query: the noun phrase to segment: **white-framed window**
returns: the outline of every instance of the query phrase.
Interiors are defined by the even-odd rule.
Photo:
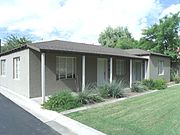
[[[6,60],[5,59],[1,60],[1,61],[0,65],[1,63],[0,68],[0,74],[1,76],[5,76],[6,74]]]
[[[158,64],[158,74],[160,75],[164,75],[164,61],[160,60]]]
[[[15,79],[19,79],[20,69],[20,57],[16,57],[14,58],[13,59],[13,78]]]
[[[125,60],[121,60],[117,59],[116,62],[116,75],[121,76],[126,74],[126,61]]]
[[[75,78],[76,74],[76,58],[74,57],[68,57],[60,56],[56,56],[56,78],[57,80],[62,79]]]

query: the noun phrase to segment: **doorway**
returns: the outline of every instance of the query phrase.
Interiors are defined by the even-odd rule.
[[[108,60],[105,58],[98,58],[97,61],[97,85],[101,85],[108,81]]]

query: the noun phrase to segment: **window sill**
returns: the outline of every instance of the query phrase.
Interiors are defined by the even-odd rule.
[[[2,77],[6,77],[6,75],[0,75]]]
[[[158,74],[159,76],[163,76],[165,74]]]

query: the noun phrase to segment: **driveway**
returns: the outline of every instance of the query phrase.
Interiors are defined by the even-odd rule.
[[[1,94],[0,95],[0,135],[61,135],[59,134],[47,125],[42,122],[29,113],[24,110],[8,99]]]

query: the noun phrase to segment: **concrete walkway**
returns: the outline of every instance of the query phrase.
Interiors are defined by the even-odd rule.
[[[30,113],[43,122],[50,126],[55,130],[61,134],[66,135],[105,135],[105,134],[92,128],[85,125],[81,123],[67,117],[59,113],[53,111],[42,109],[40,105],[37,103],[33,101],[10,90],[6,88],[0,86],[0,93],[11,100],[12,101]]]

